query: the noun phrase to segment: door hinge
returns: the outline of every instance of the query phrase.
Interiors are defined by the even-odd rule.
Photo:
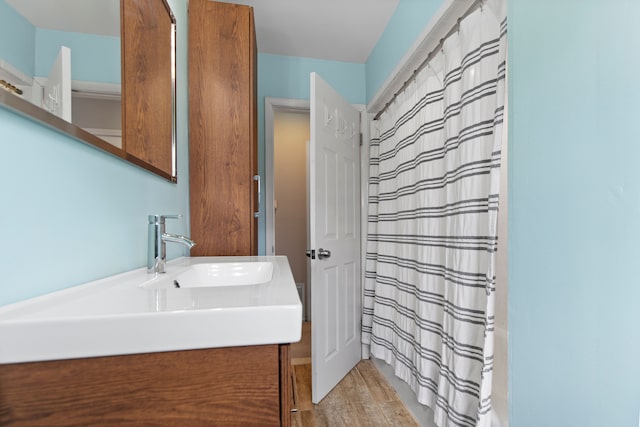
[[[361,132],[359,135],[359,145],[362,146],[363,144],[363,135]]]

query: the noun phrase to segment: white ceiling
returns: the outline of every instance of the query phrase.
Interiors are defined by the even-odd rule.
[[[245,4],[253,7],[256,25],[257,41],[259,52],[265,53],[361,63],[365,62],[381,35],[400,0],[221,0],[228,3]]]
[[[120,20],[120,2],[116,0],[5,0],[8,4],[25,17],[35,26],[48,29],[114,36],[119,36]]]
[[[361,63],[365,62],[382,33],[400,0],[222,0],[229,3],[244,4],[254,7],[258,48],[259,52],[274,54]],[[53,29],[115,36],[119,36],[119,0],[5,0],[37,27]]]

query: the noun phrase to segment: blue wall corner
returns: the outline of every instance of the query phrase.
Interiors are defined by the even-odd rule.
[[[413,45],[433,16],[442,5],[445,0],[401,0],[378,42],[369,56],[366,63],[366,94],[367,102],[371,101],[404,56]]]
[[[265,124],[264,109],[264,97],[272,97],[294,99],[310,99],[310,72],[317,72],[326,81],[330,84],[348,101],[354,104],[364,104],[366,100],[365,81],[365,65],[361,64],[268,54],[258,54],[258,160],[259,174],[264,177],[265,169],[265,145],[264,128]],[[260,215],[258,227],[259,233],[258,248],[261,255],[265,254],[265,238],[266,228],[264,214]]]
[[[7,4],[5,0],[0,0],[0,59],[9,63],[30,77],[34,76],[35,68],[36,28],[13,8]]]
[[[48,75],[62,45],[71,48],[72,76],[73,80],[107,83],[121,83],[121,66],[120,37],[105,36],[99,35],[41,29],[37,27],[36,32],[35,76],[43,77]]]
[[[120,38],[100,35],[58,31],[36,28],[3,0],[0,0],[0,58],[17,68],[30,77],[44,77],[48,75],[58,53],[60,46],[64,45],[71,48],[72,66],[72,79],[77,80],[110,83],[120,83]]]

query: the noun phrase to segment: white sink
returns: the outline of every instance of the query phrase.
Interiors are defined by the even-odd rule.
[[[150,277],[143,268],[17,303],[0,308],[0,364],[62,359],[223,347],[258,345],[295,342],[300,340],[302,308],[286,256],[271,257],[204,257],[182,258],[167,263],[167,273]],[[178,281],[180,288],[175,287],[174,280]]]
[[[215,262],[213,263],[203,263],[191,265],[179,273],[165,278],[164,280],[148,282],[143,285],[147,287],[164,288],[178,288],[182,289],[205,287],[240,286],[257,285],[267,283],[271,281],[273,276],[273,262]]]

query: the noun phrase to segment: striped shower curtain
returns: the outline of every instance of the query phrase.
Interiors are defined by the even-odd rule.
[[[418,401],[432,408],[437,426],[490,426],[494,315],[495,263],[500,160],[505,92],[506,38],[505,1],[489,0],[461,21],[458,30],[445,40],[442,49],[372,127],[368,213],[368,230],[364,297],[363,342],[365,352],[384,360],[393,367],[395,374],[415,391]]]

